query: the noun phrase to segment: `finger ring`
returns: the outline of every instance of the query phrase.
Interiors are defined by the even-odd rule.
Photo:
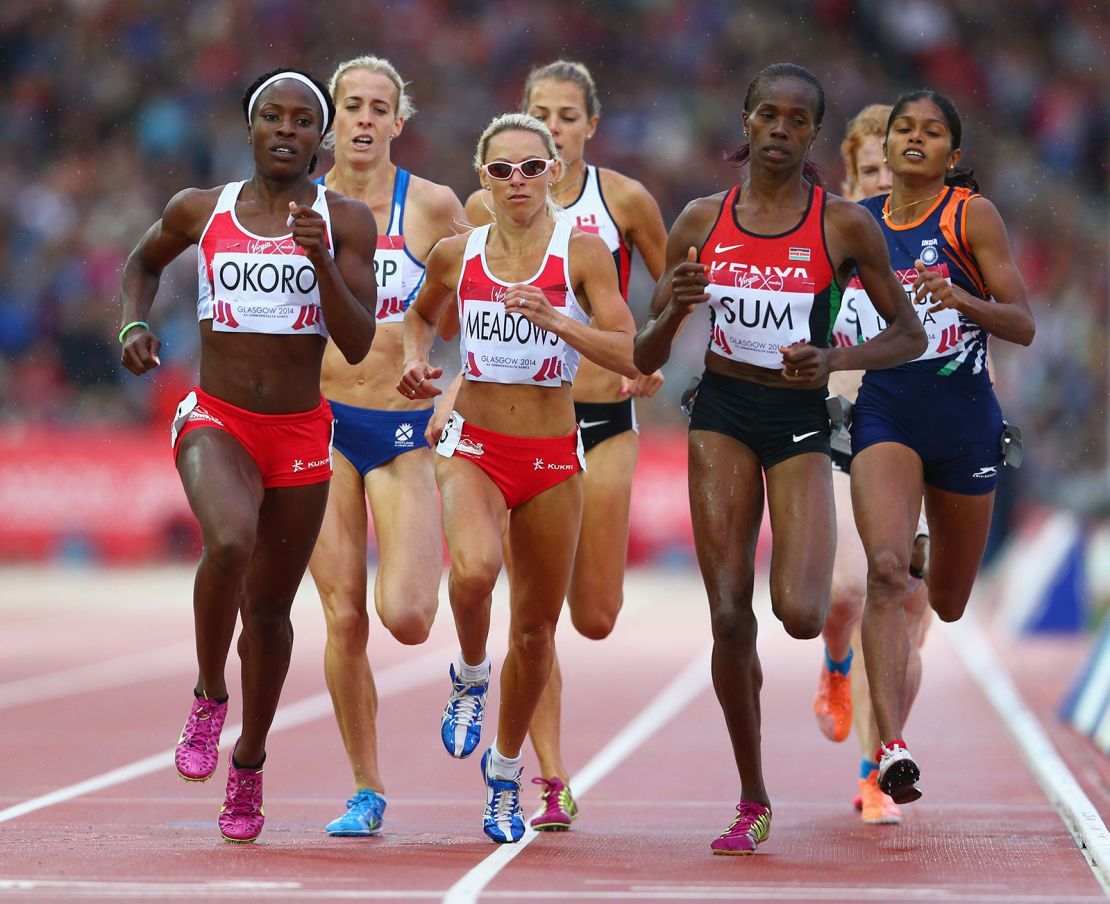
[[[426,380],[423,376],[422,378],[417,381],[415,385],[419,386]]]
[[[525,302],[522,298],[521,300],[518,300],[518,307],[525,307]]]

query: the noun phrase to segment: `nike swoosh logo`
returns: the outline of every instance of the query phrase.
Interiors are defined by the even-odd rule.
[[[729,245],[722,245],[718,243],[715,249],[715,253],[724,253],[744,246],[744,243]]]
[[[797,443],[805,439],[817,434],[821,431],[815,430],[801,435],[792,435],[793,442]]]
[[[583,430],[609,423],[609,420],[591,421],[583,420],[579,422],[579,427]]]

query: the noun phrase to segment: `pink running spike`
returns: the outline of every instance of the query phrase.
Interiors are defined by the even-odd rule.
[[[737,815],[728,829],[710,844],[713,854],[730,855],[747,855],[754,854],[759,844],[767,840],[770,832],[771,812],[769,806],[742,799],[737,806]]]
[[[218,826],[222,836],[227,842],[248,843],[255,841],[261,832],[265,821],[263,805],[263,768],[249,769],[235,767],[233,757],[230,762],[225,800],[218,817]]]
[[[205,696],[196,698],[180,737],[175,753],[176,768],[181,777],[188,781],[203,782],[209,779],[214,772],[218,761],[220,735],[226,718],[228,706],[227,701],[220,703]]]
[[[540,796],[544,806],[543,812],[531,820],[530,826],[537,831],[565,831],[569,829],[573,820],[578,817],[578,809],[568,786],[557,775],[549,779],[533,778],[532,782],[543,786]]]

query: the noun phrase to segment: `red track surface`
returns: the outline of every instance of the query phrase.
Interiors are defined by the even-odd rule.
[[[349,775],[324,689],[321,664],[323,625],[314,593],[307,583],[295,608],[297,642],[282,705],[292,723],[271,734],[266,775],[266,827],[259,843],[241,848],[220,842],[214,823],[226,774],[225,760],[210,783],[190,786],[176,778],[169,753],[185,716],[195,674],[191,646],[190,570],[135,572],[38,572],[0,572],[0,718],[4,723],[0,796],[0,896],[31,899],[287,899],[468,900],[465,883],[484,900],[651,901],[657,900],[1054,902],[1103,900],[1103,890],[996,715],[938,627],[927,642],[924,685],[907,732],[923,768],[924,799],[906,808],[903,826],[865,827],[851,808],[859,755],[854,739],[834,746],[818,734],[809,709],[820,656],[819,642],[790,641],[767,611],[761,611],[765,769],[775,808],[772,837],[754,858],[711,857],[707,843],[730,822],[739,785],[704,659],[672,719],[655,725],[659,696],[708,646],[708,619],[700,581],[693,574],[644,572],[629,575],[626,610],[613,637],[599,644],[580,639],[565,621],[559,632],[565,680],[564,748],[571,770],[591,769],[580,818],[571,833],[539,836],[523,848],[496,848],[480,832],[483,791],[476,760],[452,761],[439,746],[438,726],[455,639],[445,600],[432,637],[423,648],[404,648],[377,630],[370,648],[381,683],[382,762],[390,802],[383,836],[371,839],[329,839],[321,830],[350,792]],[[1048,717],[1065,682],[1062,646],[1028,641],[1004,657],[1037,714]],[[1075,758],[1081,741],[1050,725],[1098,806],[1105,803],[1094,759]],[[40,797],[127,766],[121,781],[51,802]],[[611,743],[646,707],[650,734],[625,750]],[[505,627],[504,599],[497,595],[492,654],[499,664]],[[233,698],[225,751],[240,713]],[[587,766],[604,749],[612,759]]]

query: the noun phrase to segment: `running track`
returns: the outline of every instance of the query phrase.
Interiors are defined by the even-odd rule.
[[[370,643],[381,696],[382,763],[390,802],[384,835],[371,839],[330,839],[320,831],[350,791],[349,776],[321,676],[322,620],[310,581],[293,607],[297,641],[266,769],[267,824],[259,844],[241,847],[220,842],[214,824],[226,774],[224,759],[214,781],[193,787],[175,778],[171,753],[193,687],[191,569],[128,571],[0,570],[0,718],[3,728],[0,798],[0,895],[11,899],[507,901],[752,901],[1069,902],[1104,900],[1104,888],[1051,799],[1059,797],[1105,871],[1105,772],[1049,715],[1077,661],[1074,644],[998,650],[976,630],[935,625],[925,649],[925,683],[907,732],[924,769],[924,799],[908,807],[901,827],[867,827],[850,808],[858,757],[854,739],[836,746],[819,736],[809,710],[820,643],[789,640],[761,601],[765,767],[775,812],[772,836],[755,858],[711,857],[706,845],[730,820],[739,787],[707,666],[708,619],[700,581],[687,572],[633,572],[626,585],[626,609],[612,638],[595,644],[559,627],[565,678],[564,748],[583,814],[570,834],[526,836],[524,844],[498,848],[480,834],[483,791],[476,760],[452,761],[439,746],[438,727],[455,640],[445,597],[432,637],[422,648],[403,648],[377,628]],[[498,587],[491,653],[499,667],[506,626],[504,588]],[[1007,726],[1007,718],[1034,749],[1032,768]],[[989,702],[966,663],[976,663],[997,700]],[[239,715],[234,696],[223,748],[230,747]],[[525,780],[536,773],[526,758]]]

